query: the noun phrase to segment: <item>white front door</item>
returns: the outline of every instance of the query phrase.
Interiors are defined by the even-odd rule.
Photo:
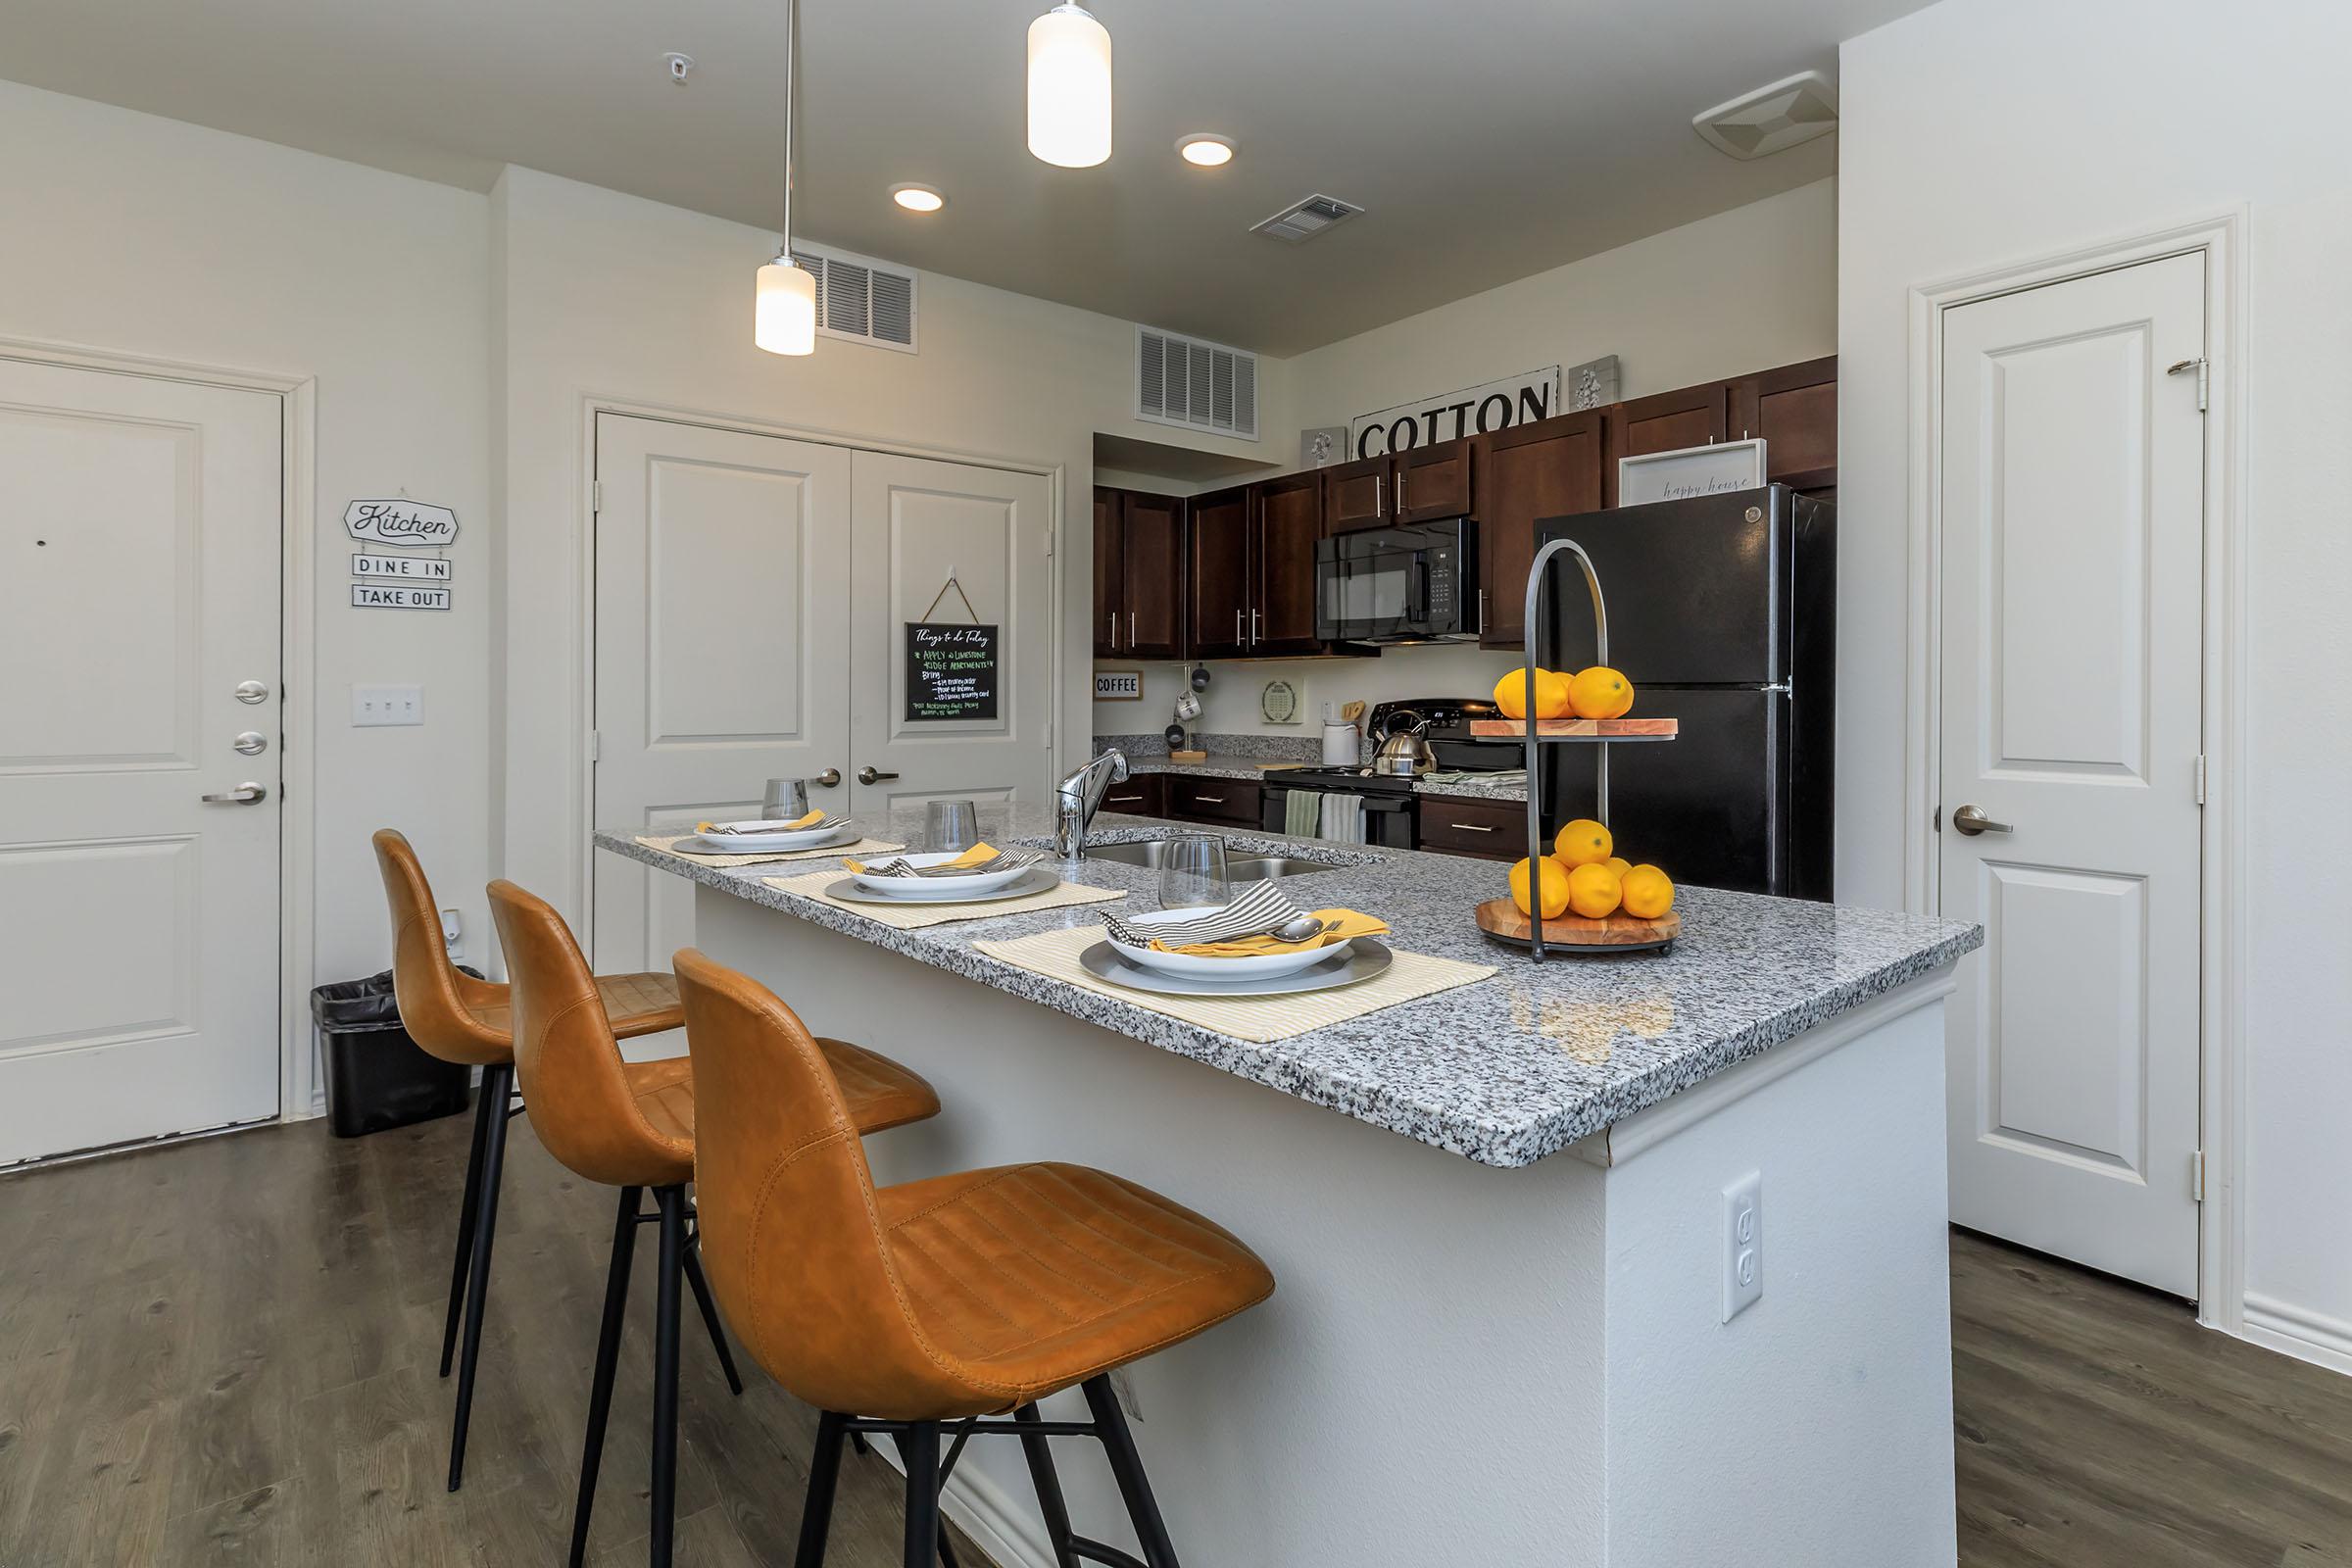
[[[2140,264],[1954,308],[1943,315],[1939,865],[1942,914],[1985,924],[1988,944],[1965,968],[1949,1033],[1951,1204],[1955,1222],[2186,1297],[2196,1294],[2198,1216],[2192,1182],[2199,1124],[2201,629],[2204,434],[2195,375],[2166,372],[2204,354],[2204,262],[2195,254]]]
[[[0,359],[0,1163],[277,1115],[280,1078],[279,957],[281,401],[266,393]]]
[[[684,831],[699,819],[756,816],[767,778],[836,776],[834,787],[811,783],[811,805],[839,810],[850,807],[851,453],[840,447],[642,417],[601,415],[597,436],[594,821],[655,832]],[[692,884],[611,854],[594,857],[594,945],[599,969],[667,969],[672,952],[692,942]]]
[[[857,761],[855,808],[876,818],[897,806],[946,799],[992,802],[1042,800],[1050,764],[1048,741],[1054,710],[1051,484],[1043,475],[860,451],[854,463],[855,512],[852,750]],[[910,626],[931,626],[934,647],[964,654],[966,672],[939,662],[939,679],[926,682],[910,665],[939,660],[910,654]],[[977,700],[982,686],[990,687],[994,702]]]

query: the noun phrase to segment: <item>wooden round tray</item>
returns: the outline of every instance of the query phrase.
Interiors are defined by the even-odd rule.
[[[1680,913],[1672,910],[1652,921],[1622,914],[1594,918],[1573,915],[1556,916],[1544,921],[1544,951],[1583,956],[1613,956],[1669,950],[1680,930]],[[1533,922],[1508,897],[1482,902],[1475,909],[1477,923],[1491,938],[1517,947],[1532,948]]]

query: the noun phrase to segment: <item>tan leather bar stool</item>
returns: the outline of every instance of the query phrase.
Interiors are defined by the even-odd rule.
[[[1079,1166],[1030,1163],[874,1188],[851,1106],[828,1054],[785,1004],[749,978],[687,949],[674,956],[703,1108],[697,1131],[697,1192],[710,1279],[754,1357],[793,1394],[821,1411],[796,1568],[821,1568],[844,1434],[890,1433],[907,1460],[906,1568],[927,1568],[939,1543],[938,1494],[970,1436],[1001,1433],[1020,1436],[1059,1568],[1087,1559],[1120,1568],[1177,1568],[1176,1557],[1107,1374],[1222,1322],[1270,1296],[1275,1280],[1250,1249],[1207,1219],[1121,1178]],[[1081,1435],[1102,1441],[1146,1558],[1073,1534],[1046,1439]],[[1083,1387],[1091,1422],[1046,1421],[1036,1401],[1068,1387]],[[943,1460],[943,1423],[955,1439]]]
[[[449,961],[436,903],[416,856],[401,832],[383,828],[371,837],[389,904],[394,939],[394,990],[403,1024],[419,1047],[444,1060],[482,1068],[474,1130],[463,1198],[439,1371],[448,1378],[462,1324],[465,1328],[447,1483],[454,1493],[462,1481],[500,1194],[514,1076],[510,988],[462,973]],[[599,978],[594,982],[615,1036],[630,1038],[677,1028],[683,1022],[673,979],[665,973],[640,973]],[[707,1319],[736,1387],[732,1361],[718,1333],[715,1306],[705,1305]]]
[[[658,1219],[660,1228],[652,1493],[651,1561],[659,1568],[671,1562],[677,1430],[679,1279],[688,1272],[703,1293],[685,1189],[694,1174],[699,1097],[687,1058],[634,1064],[622,1058],[599,1000],[598,986],[564,920],[549,905],[503,879],[487,889],[514,984],[516,1063],[532,1127],[550,1152],[579,1177],[621,1189],[569,1554],[574,1568],[583,1560],[625,1308],[635,1231],[640,1219]],[[812,1041],[830,1076],[843,1083],[842,1113],[853,1137],[935,1116],[941,1105],[928,1082],[893,1061],[850,1044]],[[656,1215],[640,1216],[641,1193],[651,1188]],[[766,1107],[745,1106],[745,1114],[765,1115]]]

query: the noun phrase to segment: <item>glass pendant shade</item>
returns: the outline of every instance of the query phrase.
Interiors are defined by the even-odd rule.
[[[781,257],[758,270],[755,337],[758,348],[779,355],[805,356],[813,353],[816,325],[816,280],[813,274]]]
[[[1079,5],[1064,3],[1034,20],[1028,31],[1028,149],[1042,161],[1066,169],[1094,167],[1107,161],[1112,148],[1112,69],[1110,36],[1102,24]]]

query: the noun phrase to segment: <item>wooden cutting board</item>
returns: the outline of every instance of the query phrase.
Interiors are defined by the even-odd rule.
[[[1538,737],[1560,739],[1660,739],[1679,735],[1679,720],[1671,717],[1624,717],[1613,719],[1558,718],[1538,720]],[[1472,735],[1483,738],[1525,738],[1526,726],[1523,720],[1499,718],[1472,720],[1470,727]]]
[[[1568,914],[1544,921],[1544,937],[1547,946],[1556,945],[1565,950],[1598,950],[1657,947],[1676,939],[1680,930],[1680,913],[1672,910],[1652,921],[1620,913],[1598,918]],[[1483,902],[1475,911],[1480,928],[1503,940],[1523,944],[1531,942],[1533,922],[1509,897]]]

